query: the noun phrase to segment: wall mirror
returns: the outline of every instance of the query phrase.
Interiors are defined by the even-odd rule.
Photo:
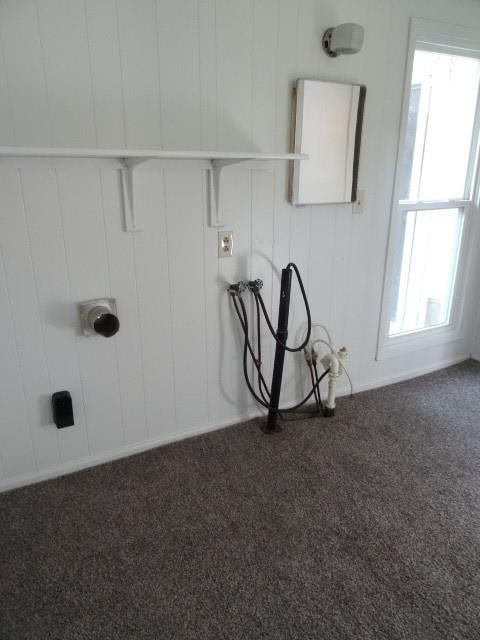
[[[291,182],[290,198],[293,205],[332,203],[348,203],[356,200],[357,180],[360,151],[361,133],[366,89],[364,85],[336,83],[302,79],[297,81],[294,93],[293,128],[293,146],[295,152],[308,154],[308,160],[294,161]]]

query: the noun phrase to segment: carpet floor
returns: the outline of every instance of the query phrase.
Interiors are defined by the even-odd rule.
[[[480,363],[469,361],[436,373],[341,400],[335,418],[288,421],[280,434],[264,436],[257,420],[173,444],[81,472],[0,495],[0,638],[37,640],[292,639],[479,639],[480,633]]]

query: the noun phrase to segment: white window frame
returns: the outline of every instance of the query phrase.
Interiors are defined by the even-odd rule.
[[[402,112],[391,210],[389,240],[388,242],[376,355],[377,360],[397,356],[428,347],[460,339],[465,336],[464,315],[467,266],[471,243],[470,239],[478,191],[478,155],[480,124],[480,92],[477,101],[471,151],[464,198],[453,200],[427,201],[400,201],[401,172],[400,168],[405,143],[414,55],[417,49],[468,56],[480,59],[480,31],[472,28],[417,18],[411,18],[410,33],[406,66],[402,107]],[[420,210],[431,209],[450,209],[457,208],[463,210],[463,225],[456,272],[454,280],[449,322],[435,327],[428,327],[407,333],[390,336],[389,332],[395,267],[395,254],[401,240],[401,221],[404,211],[415,211],[420,204]]]

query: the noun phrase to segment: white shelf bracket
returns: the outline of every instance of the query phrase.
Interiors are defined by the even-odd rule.
[[[29,162],[41,159],[50,163],[62,158],[78,158],[84,160],[96,160],[100,159],[115,160],[116,166],[120,168],[124,224],[125,231],[132,232],[141,231],[138,225],[134,193],[134,170],[138,165],[151,160],[196,160],[207,161],[207,167],[206,204],[208,216],[208,222],[211,227],[219,227],[223,226],[221,211],[220,185],[221,173],[224,168],[233,164],[252,161],[303,160],[308,159],[308,155],[296,153],[271,154],[255,152],[244,152],[156,150],[105,149],[93,148],[73,148],[13,147],[0,146],[0,162],[9,158],[14,160],[25,159]]]
[[[125,231],[130,232],[137,232],[142,230],[137,226],[137,222],[134,198],[134,187],[133,172],[136,166],[148,160],[148,158],[143,158],[119,158],[121,175],[123,202],[124,224]]]
[[[227,166],[248,160],[248,158],[241,159],[212,159],[208,160],[209,166],[207,170],[207,176],[208,180],[207,189],[207,200],[209,212],[209,225],[212,227],[220,227],[224,226],[220,210],[220,180],[222,169]]]

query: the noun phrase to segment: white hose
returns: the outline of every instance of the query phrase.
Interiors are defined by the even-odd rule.
[[[350,386],[350,395],[353,396],[354,390],[352,381],[344,363],[344,357],[341,357],[342,353],[342,349],[337,353],[334,348],[332,339],[329,331],[327,327],[321,323],[316,322],[312,322],[312,327],[317,327],[323,330],[328,340],[318,338],[311,343],[311,347],[313,350],[316,344],[322,344],[328,347],[330,351],[330,355],[334,357],[336,361],[336,365],[332,366],[335,371],[333,375],[332,374],[332,367],[329,359],[328,361],[330,364],[326,365],[324,361],[327,357],[321,360],[325,368],[330,368],[331,370],[329,377],[329,390],[327,404],[327,408],[333,409],[335,406],[335,397],[336,381],[343,371],[345,373]]]
[[[341,366],[338,358],[336,354],[332,352],[332,353],[325,355],[321,362],[326,369],[330,369],[328,379],[328,389],[327,398],[325,404],[326,408],[330,410],[334,410],[336,405],[336,383],[339,376]]]

